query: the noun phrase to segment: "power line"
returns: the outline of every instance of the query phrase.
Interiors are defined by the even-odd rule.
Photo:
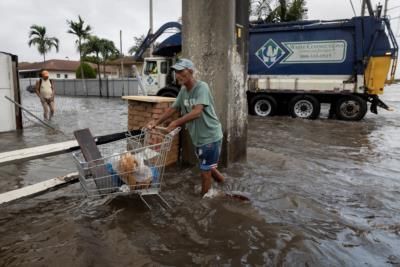
[[[398,8],[400,8],[400,4],[399,6],[397,6],[390,8],[387,9],[388,11],[391,10]]]
[[[355,17],[356,15],[356,13],[352,0],[350,0],[350,2],[354,15]]]

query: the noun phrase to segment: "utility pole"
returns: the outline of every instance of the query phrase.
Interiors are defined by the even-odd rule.
[[[121,72],[120,77],[123,78],[123,59],[122,44],[122,30],[120,30],[120,49],[121,65]]]
[[[248,16],[249,0],[183,0],[182,5],[182,30],[182,52],[183,56],[192,60],[196,68],[196,77],[208,83],[215,102],[215,108],[222,125],[224,136],[222,147],[221,164],[227,166],[231,163],[246,159],[247,149],[247,101],[246,97],[247,83],[247,52]],[[184,140],[182,144],[183,148],[182,154],[185,161],[190,157],[190,150],[192,146],[189,141]]]
[[[124,75],[123,70],[123,62],[124,56],[122,50],[122,30],[120,30],[120,46],[121,62],[121,79],[123,79]],[[124,89],[124,82],[122,81],[122,96],[126,95],[125,94]]]
[[[149,0],[149,15],[150,23],[149,21],[150,27],[150,33],[152,36],[153,32],[153,0]],[[149,48],[150,50],[150,56],[152,56],[153,52],[153,43],[151,43]]]

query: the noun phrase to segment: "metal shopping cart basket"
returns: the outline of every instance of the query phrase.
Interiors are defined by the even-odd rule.
[[[156,195],[169,207],[169,205],[160,194],[167,155],[170,150],[174,137],[179,133],[180,127],[166,134],[165,128],[157,127],[153,130],[143,129],[140,134],[133,136],[129,135],[124,139],[97,146],[102,157],[92,161],[85,161],[82,151],[74,152],[73,157],[79,172],[79,179],[83,192],[89,197],[93,197],[134,193],[138,194],[147,207],[151,210],[150,206],[142,196],[149,195]]]

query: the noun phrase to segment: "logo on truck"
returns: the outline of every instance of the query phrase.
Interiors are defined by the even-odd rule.
[[[264,45],[259,48],[255,54],[269,69],[285,55],[285,51],[273,40],[269,39]]]
[[[150,86],[153,82],[154,80],[150,75],[147,79],[147,82]]]
[[[347,52],[347,42],[344,40],[322,40],[318,41],[313,41],[291,42],[282,42],[282,45],[286,48],[289,53],[282,61],[280,64],[290,64],[325,63],[341,63],[345,61]]]

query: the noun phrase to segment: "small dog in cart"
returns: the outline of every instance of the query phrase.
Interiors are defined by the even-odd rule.
[[[152,180],[152,173],[150,168],[144,164],[144,160],[140,158],[139,160],[133,155],[129,152],[122,155],[119,161],[118,168],[119,174],[122,180],[125,184],[129,186],[130,191],[141,189],[145,189],[149,188]]]

